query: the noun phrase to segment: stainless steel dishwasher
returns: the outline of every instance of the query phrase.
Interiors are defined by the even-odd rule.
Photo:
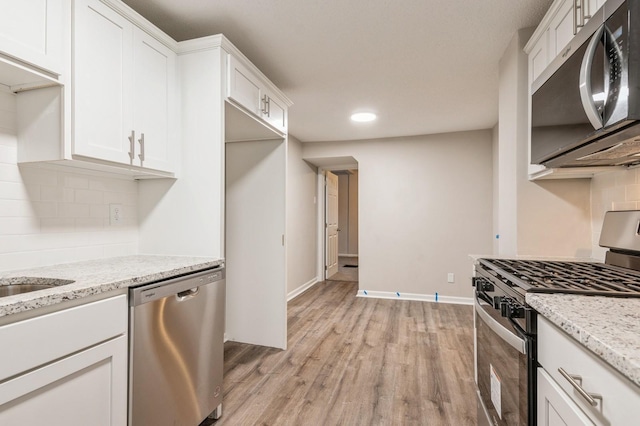
[[[222,390],[225,290],[225,269],[221,266],[167,280],[143,285],[129,290],[130,317],[129,390],[129,426],[164,425],[196,426],[208,417],[219,418],[222,412]]]

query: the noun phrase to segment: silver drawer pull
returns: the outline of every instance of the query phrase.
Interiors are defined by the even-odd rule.
[[[596,400],[602,401],[602,396],[598,394],[590,393],[586,391],[582,388],[582,377],[578,375],[572,375],[568,373],[562,368],[558,368],[558,371],[571,385],[591,406],[597,406]]]

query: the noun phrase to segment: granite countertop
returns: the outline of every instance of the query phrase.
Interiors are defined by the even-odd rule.
[[[33,292],[9,296],[0,298],[0,318],[9,315],[84,297],[141,284],[160,280],[191,272],[214,267],[222,264],[224,260],[202,257],[162,256],[147,255],[136,255],[62,264],[16,271],[0,272],[0,286],[15,283],[18,278],[29,277],[29,283],[46,283],[52,279],[73,280],[73,283]]]
[[[640,387],[640,299],[634,298],[622,298],[558,294],[543,294],[527,293],[526,302],[538,312],[560,328],[582,345],[605,361]]]

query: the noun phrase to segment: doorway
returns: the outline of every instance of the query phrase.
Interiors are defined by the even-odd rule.
[[[334,170],[327,172],[325,222],[327,226],[327,235],[325,243],[327,254],[326,280],[358,282],[359,278],[358,229],[358,170],[354,168]],[[333,206],[332,198],[336,197],[337,205]],[[335,178],[336,185],[335,192],[332,182]],[[336,257],[332,259],[335,250]],[[334,241],[334,235],[338,238]],[[337,248],[333,247],[337,242]]]

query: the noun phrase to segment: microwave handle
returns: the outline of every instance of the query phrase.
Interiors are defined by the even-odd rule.
[[[603,24],[592,37],[587,48],[582,61],[580,72],[580,78],[579,83],[580,95],[584,110],[590,122],[596,130],[603,127],[603,120],[597,110],[593,97],[591,85],[591,71],[596,49],[601,41],[604,29],[604,25]]]

